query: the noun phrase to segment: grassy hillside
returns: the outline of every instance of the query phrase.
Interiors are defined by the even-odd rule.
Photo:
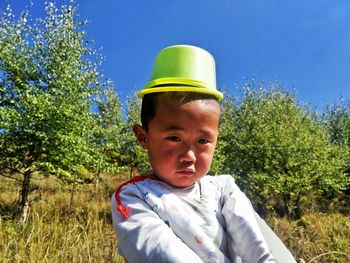
[[[70,207],[71,187],[62,187],[55,178],[48,179],[36,178],[35,184],[40,188],[30,196],[33,202],[28,221],[23,225],[12,218],[18,208],[15,204],[19,197],[19,188],[11,182],[0,178],[0,257],[3,262],[124,262],[117,252],[116,246],[117,244],[111,224],[110,197],[116,184],[125,178],[114,178],[106,177],[97,185],[76,186],[74,198],[73,207]],[[282,239],[296,257],[303,257],[306,262],[350,262],[350,217],[338,214],[311,214],[303,216],[302,220],[292,222],[285,219],[271,218],[267,220],[272,227]]]

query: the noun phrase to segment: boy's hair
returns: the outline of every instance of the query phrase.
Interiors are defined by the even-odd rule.
[[[148,123],[154,118],[156,111],[157,105],[159,100],[166,99],[170,99],[182,103],[189,102],[195,100],[201,100],[211,102],[216,102],[220,109],[220,103],[214,95],[192,92],[162,92],[160,93],[152,93],[144,95],[142,100],[141,115],[141,121],[142,125],[147,132],[148,130]]]

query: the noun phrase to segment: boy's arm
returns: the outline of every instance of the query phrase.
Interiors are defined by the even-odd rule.
[[[223,189],[223,207],[222,212],[226,222],[230,249],[236,253],[242,258],[242,262],[271,262],[296,263],[296,262],[292,255],[282,242],[270,228],[255,212],[249,200],[236,184],[231,176],[226,176]]]
[[[231,176],[227,176],[223,186],[222,205],[222,213],[226,222],[227,238],[230,251],[239,256],[242,260],[242,262],[276,262],[269,250],[267,244],[256,220],[254,210],[250,202],[246,196],[238,187]]]
[[[128,218],[124,218],[116,209],[117,203],[113,195],[112,198],[112,216],[114,229],[116,233],[119,250],[121,256],[125,257],[127,261],[131,263],[144,262],[191,262],[198,263],[203,261],[194,252],[177,237],[164,221],[160,219],[158,215],[154,212],[144,200],[142,195],[135,185],[127,185],[120,191],[120,196],[124,206],[127,206],[129,215]]]

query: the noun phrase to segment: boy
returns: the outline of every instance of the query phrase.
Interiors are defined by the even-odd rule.
[[[220,106],[218,101],[222,99],[222,95],[216,88],[214,60],[209,53],[197,47],[180,45],[162,49],[157,58],[151,82],[139,93],[143,97],[141,115],[142,125],[134,125],[133,130],[139,144],[148,152],[149,160],[153,170],[152,174],[134,178],[118,187],[112,199],[113,224],[116,232],[120,254],[129,262],[239,262],[278,262],[262,234],[253,209],[248,199],[239,189],[231,176],[225,175],[212,177],[207,175],[210,167],[218,137],[220,120]],[[285,262],[293,262],[287,258]]]

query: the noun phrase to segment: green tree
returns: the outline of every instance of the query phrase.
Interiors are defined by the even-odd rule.
[[[227,162],[227,157],[229,153],[225,151],[230,151],[229,142],[227,139],[229,135],[233,130],[232,130],[234,119],[231,117],[236,115],[236,111],[237,109],[234,104],[235,98],[230,96],[226,94],[221,104],[221,109],[220,124],[219,135],[212,163],[209,174],[213,175],[224,174],[228,174],[231,172],[229,167],[226,166]]]
[[[9,6],[0,19],[0,174],[17,180],[22,186],[21,204],[23,208],[21,217],[25,219],[29,204],[28,197],[31,190],[31,179],[34,173],[38,171],[48,174],[54,173],[67,182],[78,182],[81,169],[94,158],[90,153],[90,132],[94,123],[90,110],[91,99],[104,85],[101,74],[97,70],[100,61],[98,56],[85,39],[85,32],[81,29],[85,22],[76,21],[76,7],[72,5],[63,5],[59,7],[49,1],[45,3],[46,16],[33,21],[29,15],[29,11],[25,10],[17,20]]]
[[[342,100],[337,103],[331,106],[327,106],[323,114],[323,120],[324,124],[330,135],[330,139],[332,143],[341,147],[346,147],[350,153],[350,100]],[[345,207],[349,210],[348,205],[350,198],[350,183],[347,188],[344,192],[345,194]],[[345,170],[350,181],[350,159],[345,165]]]
[[[150,165],[149,165],[147,153],[137,142],[135,137],[133,133],[133,124],[140,124],[141,100],[134,95],[128,99],[127,106],[127,115],[126,122],[123,128],[122,133],[122,139],[123,137],[122,146],[122,152],[123,154],[122,159],[122,163],[125,168],[128,167],[130,172],[130,177],[132,177],[136,170],[141,174],[147,173],[151,171]]]
[[[227,171],[235,175],[239,184],[252,199],[260,212],[265,213],[269,211],[277,212],[282,215],[297,217],[302,215],[302,202],[310,203],[323,192],[332,195],[342,190],[348,182],[343,169],[345,164],[348,160],[346,149],[330,144],[328,134],[315,114],[305,108],[297,105],[294,95],[282,91],[281,87],[276,84],[266,89],[262,87],[256,88],[254,83],[247,86],[243,97],[235,106],[233,102],[228,102],[224,105],[223,118],[221,137],[225,142],[220,152],[226,156],[225,166]]]
[[[103,91],[103,93],[97,99],[97,111],[95,112],[96,130],[93,135],[92,144],[93,142],[96,157],[95,157],[92,165],[89,170],[96,170],[98,180],[100,172],[114,173],[119,171],[121,167],[122,151],[121,147],[123,138],[122,133],[123,128],[125,125],[122,114],[122,108],[120,100],[114,88],[111,87]]]
[[[331,106],[327,106],[323,114],[323,120],[330,134],[332,143],[340,144],[344,144],[350,148],[350,101],[343,100]]]

